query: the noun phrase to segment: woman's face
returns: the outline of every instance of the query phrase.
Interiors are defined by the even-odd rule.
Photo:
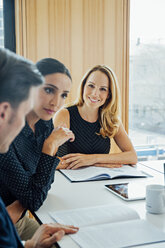
[[[38,91],[37,94],[34,105],[34,111],[39,118],[45,120],[50,120],[59,109],[63,106],[71,88],[71,80],[67,75],[60,73],[53,73],[55,74],[50,74],[45,76],[45,81],[44,85],[41,86]]]
[[[109,95],[109,80],[106,74],[98,70],[91,73],[87,79],[86,83],[84,87],[83,97],[84,103],[85,104],[90,107],[98,109],[100,106],[104,105],[105,102]]]

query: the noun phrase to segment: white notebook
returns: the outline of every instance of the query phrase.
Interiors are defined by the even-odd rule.
[[[120,248],[131,247],[146,244],[161,242],[165,242],[165,233],[160,230],[149,222],[140,219],[136,211],[124,205],[105,205],[101,206],[61,211],[51,212],[49,213],[52,218],[57,222],[63,224],[74,225],[80,228],[78,232],[69,236],[82,248],[104,248],[102,247]]]
[[[98,167],[92,166],[78,169],[74,170],[67,170],[61,169],[60,171],[72,182],[80,182],[91,181],[102,180],[120,178],[133,178],[146,177],[150,176],[150,175],[144,172],[137,169],[137,168],[126,165],[121,166],[123,167],[117,168],[110,168]]]

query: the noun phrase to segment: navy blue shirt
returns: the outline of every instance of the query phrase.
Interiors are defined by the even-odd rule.
[[[22,248],[23,246],[18,236],[15,228],[5,208],[4,202],[3,204],[1,197],[0,199],[0,247],[3,248]]]
[[[35,126],[35,134],[32,130],[27,123],[20,133],[11,145],[8,152],[5,154],[0,154],[0,194],[6,206],[18,199],[24,207],[34,211],[38,210],[47,196],[48,190],[49,190],[54,179],[55,170],[60,160],[55,156],[50,156],[46,154],[42,153],[42,147],[45,140],[50,134],[54,128],[52,120],[48,121],[39,120]]]

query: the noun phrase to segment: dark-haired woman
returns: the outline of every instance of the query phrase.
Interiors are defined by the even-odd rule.
[[[71,87],[71,76],[67,68],[60,62],[54,59],[46,58],[39,61],[36,65],[39,70],[45,78],[45,82],[38,90],[32,111],[27,116],[25,126],[10,147],[9,151],[5,154],[0,154],[0,195],[7,206],[18,200],[24,209],[28,209],[32,211],[39,209],[45,199],[53,181],[55,170],[60,160],[55,156],[59,146],[69,140],[73,141],[74,137],[73,132],[66,128],[60,128],[54,129],[52,121],[53,116],[63,105],[67,97]],[[38,223],[25,215],[17,222],[16,227],[21,239],[26,240],[30,239],[38,227]]]

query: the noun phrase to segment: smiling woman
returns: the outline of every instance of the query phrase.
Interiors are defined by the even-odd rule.
[[[129,138],[124,129],[119,117],[119,89],[116,77],[113,71],[106,66],[98,65],[91,69],[84,77],[80,85],[80,91],[78,100],[76,104],[60,111],[55,115],[54,124],[56,127],[62,125],[62,123],[66,123],[68,128],[75,134],[75,141],[71,143],[68,140],[64,145],[59,148],[58,153],[59,156],[63,156],[63,160],[58,168],[76,169],[83,166],[92,166],[115,167],[119,167],[123,164],[136,164],[137,160],[136,153]],[[110,154],[110,149],[111,139],[112,137],[121,151],[120,153]]]

